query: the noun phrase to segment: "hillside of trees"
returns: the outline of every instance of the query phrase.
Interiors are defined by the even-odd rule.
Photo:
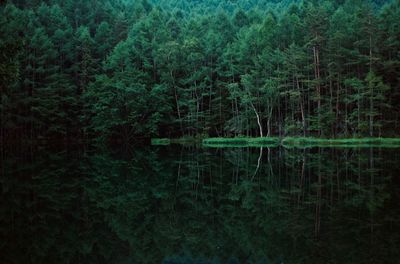
[[[288,136],[295,135],[329,137],[394,136],[400,133],[400,1],[328,0],[322,1],[212,0],[196,1],[174,0],[143,1],[81,0],[16,0],[3,2],[0,6],[0,74],[1,103],[0,107],[1,143],[40,139],[125,140],[148,137],[215,136]]]
[[[246,11],[256,10],[265,12],[271,10],[275,13],[280,13],[286,9],[292,4],[301,4],[305,1],[299,0],[190,0],[151,0],[150,2],[155,5],[162,7],[165,10],[176,10],[174,9],[182,10],[185,14],[198,13],[212,13],[221,10],[227,13],[234,14],[239,9]],[[379,8],[390,1],[384,0],[371,0],[370,3],[375,8]],[[336,1],[330,1],[340,5],[346,1],[344,0],[338,0]],[[124,0],[128,3],[132,0]],[[311,2],[317,3],[320,1],[312,1]]]

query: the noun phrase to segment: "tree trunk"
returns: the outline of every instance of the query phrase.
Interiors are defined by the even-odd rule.
[[[306,124],[305,120],[304,105],[304,101],[303,92],[300,88],[298,77],[296,77],[297,88],[300,94],[300,101],[299,99],[300,105],[301,115],[302,119],[303,129],[303,135],[306,136]]]
[[[339,108],[340,104],[339,102],[340,98],[339,100],[340,94],[340,78],[338,78],[337,82],[336,99],[336,122],[335,133],[335,137],[337,136],[338,132],[339,116]]]
[[[183,137],[183,129],[181,115],[179,104],[177,92],[177,90],[174,79],[173,73],[172,69],[170,72],[170,76],[172,80],[173,87],[175,100],[176,105],[177,109],[178,116],[180,125],[180,127],[182,135]]]
[[[256,115],[257,119],[257,122],[259,127],[260,137],[263,137],[263,131],[261,121],[260,116],[255,107],[253,103],[251,101],[251,106]]]
[[[271,121],[273,113],[272,101],[271,103],[270,101],[270,106],[271,104],[269,111],[267,123],[267,136],[268,138],[271,134]]]
[[[317,83],[316,85],[317,101],[318,120],[319,131],[319,135],[321,135],[320,118],[321,100],[321,95],[320,78],[319,59],[319,51],[317,46],[315,46],[313,47],[314,55],[314,62],[315,66],[314,69],[315,75],[315,79]]]
[[[374,123],[373,116],[373,101],[374,91],[373,86],[370,82],[371,95],[370,96],[370,111],[369,115],[370,113],[369,122],[369,131],[370,137],[373,137],[373,121]]]
[[[370,109],[369,128],[370,132],[369,130],[370,137],[373,137],[373,100],[374,92],[372,83],[370,81],[370,87],[371,91],[370,98]],[[370,75],[372,72],[372,34],[370,34],[369,37],[369,67]],[[371,24],[371,20],[369,18],[369,24]]]

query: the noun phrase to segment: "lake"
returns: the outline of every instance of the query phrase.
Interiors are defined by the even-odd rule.
[[[400,256],[400,153],[398,149],[373,148],[309,148],[305,149],[265,148],[235,148],[219,149],[174,145],[141,147],[135,146],[130,149],[85,151],[73,149],[65,150],[43,149],[7,155],[1,178],[0,258],[3,263],[261,263],[398,263]]]

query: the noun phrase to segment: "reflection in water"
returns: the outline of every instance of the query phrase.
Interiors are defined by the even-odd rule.
[[[395,263],[400,258],[399,207],[399,191],[400,159],[395,149],[286,149],[280,148],[206,149],[190,147],[149,147],[136,150],[129,154],[113,153],[86,153],[74,151],[55,152],[41,151],[27,158],[8,155],[5,165],[5,175],[1,175],[0,254],[3,263]]]

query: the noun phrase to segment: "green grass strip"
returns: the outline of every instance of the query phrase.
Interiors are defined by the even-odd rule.
[[[400,148],[400,138],[347,138],[331,139],[307,137],[287,137],[281,140],[280,138],[276,137],[248,138],[250,137],[239,137],[235,138],[207,138],[202,140],[202,145],[206,147],[219,148],[226,148],[259,147],[276,147],[280,145],[289,148],[330,147],[347,147],[351,148],[355,147],[359,148],[366,147]],[[155,138],[151,139],[151,145],[157,145],[184,144],[191,144],[199,142],[200,139],[191,137],[186,137],[182,138],[173,139],[163,138]]]
[[[287,137],[282,140],[281,144],[285,147],[386,147],[384,148],[391,147],[400,147],[400,138],[351,138],[329,139],[320,138],[304,137]]]
[[[257,147],[268,146],[272,147],[279,146],[280,142],[280,139],[276,137],[251,138],[244,137],[240,137],[236,138],[208,138],[203,140],[202,144],[206,147],[222,148],[243,147]]]
[[[152,138],[151,141],[151,145],[158,146],[162,146],[169,145],[171,144],[171,140],[167,138]]]

